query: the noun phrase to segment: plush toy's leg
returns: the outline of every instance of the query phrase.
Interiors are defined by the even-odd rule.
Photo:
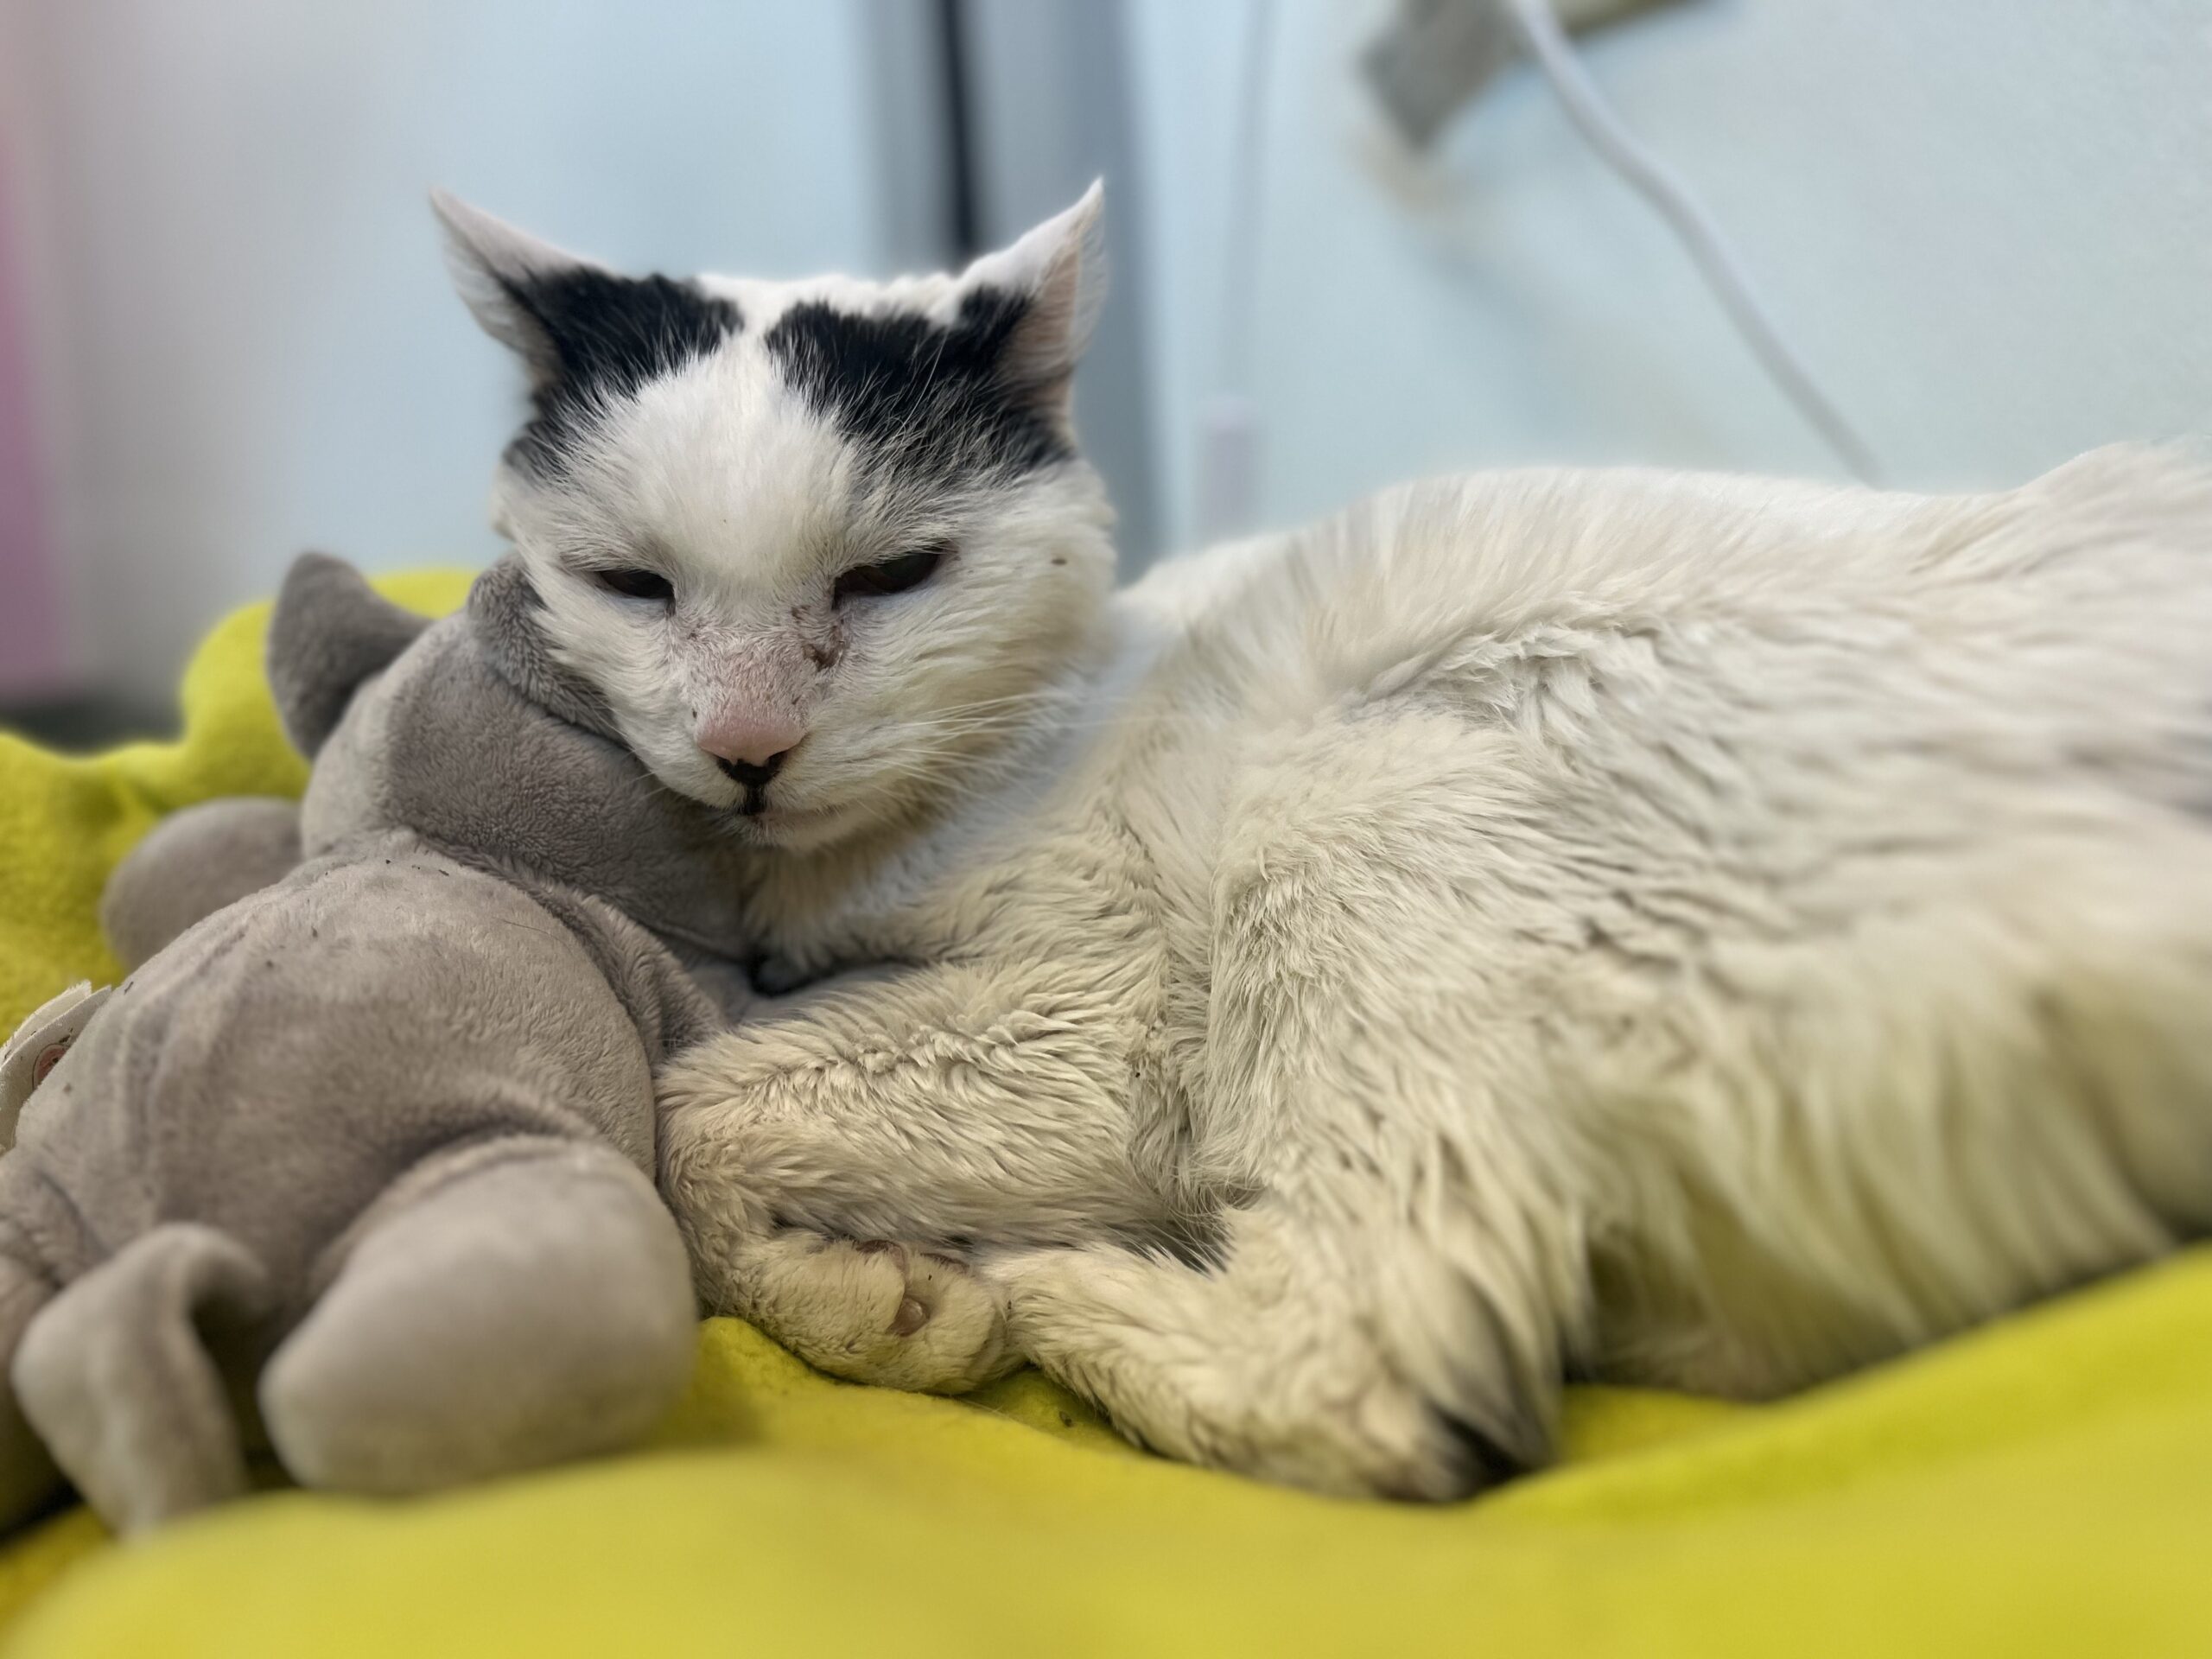
[[[281,879],[301,861],[299,809],[292,801],[250,797],[213,800],[181,810],[162,821],[128,854],[110,877],[102,898],[100,920],[111,949],[126,969],[135,969],[199,920]]]
[[[244,1491],[247,1477],[238,1430],[224,1380],[206,1345],[203,1327],[251,1321],[263,1301],[265,1281],[261,1268],[237,1243],[208,1227],[172,1223],[142,1236],[64,1290],[30,1319],[10,1369],[22,1413],[89,1503],[118,1531],[130,1533]]]
[[[272,1445],[294,1477],[311,1486],[384,1493],[419,1491],[615,1448],[641,1438],[677,1400],[689,1379],[696,1345],[695,1304],[680,1235],[650,1182],[619,1154],[601,1145],[559,1142],[508,1142],[462,1155],[454,1173],[373,1215],[323,1297],[264,1371],[259,1398]]]
[[[41,1274],[12,1258],[0,1255],[0,1529],[10,1528],[36,1512],[60,1483],[60,1476],[46,1448],[24,1417],[4,1376],[31,1319],[51,1299],[52,1290]]]

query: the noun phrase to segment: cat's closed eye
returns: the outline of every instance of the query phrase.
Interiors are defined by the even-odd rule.
[[[950,550],[942,543],[932,543],[905,551],[891,558],[848,570],[837,578],[833,588],[833,602],[841,603],[849,598],[886,595],[903,592],[920,585],[936,573]]]
[[[593,573],[601,586],[620,595],[633,599],[665,601],[673,598],[673,587],[669,579],[657,572],[638,568],[599,569]]]

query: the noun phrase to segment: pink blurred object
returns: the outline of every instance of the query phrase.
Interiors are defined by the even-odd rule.
[[[46,533],[30,381],[30,363],[23,331],[27,310],[21,284],[6,188],[7,168],[0,164],[0,696],[35,696],[63,690],[64,652],[59,592]]]

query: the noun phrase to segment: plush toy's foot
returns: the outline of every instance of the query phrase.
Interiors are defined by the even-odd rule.
[[[51,1300],[52,1289],[41,1274],[13,1259],[0,1254],[0,1531],[9,1529],[37,1512],[59,1487],[62,1479],[48,1452],[22,1414],[7,1376],[23,1334],[32,1318]]]
[[[611,1148],[584,1143],[514,1141],[460,1154],[448,1176],[418,1171],[420,1196],[390,1200],[353,1246],[330,1288],[264,1371],[259,1396],[271,1442],[289,1472],[307,1485],[378,1493],[416,1492],[617,1448],[642,1438],[675,1402],[689,1380],[696,1348],[696,1313],[683,1248],[673,1221],[647,1179]]]
[[[248,1484],[238,1427],[224,1377],[208,1348],[212,1337],[247,1328],[265,1311],[266,1278],[260,1265],[236,1240],[206,1226],[173,1222],[142,1235],[55,1295],[29,1320],[10,1364],[10,1377],[23,1414],[94,1510],[118,1532],[135,1532],[241,1493]]]
[[[1007,1339],[1005,1323],[997,1297],[952,1256],[880,1240],[856,1243],[789,1230],[756,1241],[744,1251],[745,1313],[812,1365],[850,1380],[917,1391],[958,1395],[1007,1373],[1020,1362]]]
[[[182,809],[162,820],[128,854],[110,877],[101,899],[100,922],[114,955],[132,971],[199,921],[286,876],[302,860],[299,807],[291,801],[255,797],[214,799]]]

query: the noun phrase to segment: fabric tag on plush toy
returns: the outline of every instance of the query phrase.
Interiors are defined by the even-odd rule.
[[[89,982],[80,982],[35,1009],[0,1049],[0,1152],[13,1146],[20,1112],[28,1099],[79,1035],[111,993],[112,988],[93,988]]]

